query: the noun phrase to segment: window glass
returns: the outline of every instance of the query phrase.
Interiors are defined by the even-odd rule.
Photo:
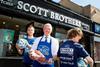
[[[67,30],[66,30],[62,28],[56,28],[56,30],[55,37],[58,38],[58,39],[60,42],[66,40],[66,38]]]
[[[66,39],[66,34],[60,33],[61,32],[56,32],[56,38],[61,39]]]
[[[16,47],[16,43],[19,38],[23,35],[24,35],[23,32],[25,33],[25,28],[28,22],[28,21],[16,18],[11,18],[7,16],[2,15],[2,17],[0,14],[0,57],[13,57],[20,56],[17,51],[15,45]]]
[[[95,24],[95,32],[99,34],[100,34],[100,25],[99,24]]]

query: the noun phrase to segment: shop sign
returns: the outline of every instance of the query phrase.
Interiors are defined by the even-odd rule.
[[[16,9],[24,12],[32,15],[33,13],[33,15],[37,15],[42,17],[45,18],[56,21],[60,24],[69,24],[75,26],[80,27],[84,26],[81,24],[84,23],[80,21],[80,20],[66,16],[62,14],[55,12],[49,9],[47,9],[34,5],[31,4],[26,2],[21,1],[17,1],[17,3],[16,8],[14,5],[14,9]],[[4,3],[8,2],[6,3],[11,2],[10,5],[12,5],[12,0],[11,1],[9,0],[5,1],[7,0],[0,0],[2,2],[0,3],[6,4]],[[87,25],[87,24],[86,23],[86,25]],[[87,26],[87,28],[88,28],[88,27]]]
[[[88,24],[82,23],[82,29],[86,30],[90,30],[90,28]]]
[[[59,21],[62,22],[66,23],[80,27],[81,27],[81,21],[78,20],[73,18],[68,17],[62,14],[60,14],[56,12],[42,8],[34,5],[28,4],[30,3],[25,3],[22,1],[18,1],[17,9],[22,10],[26,12],[31,12],[29,13],[35,14],[49,18],[55,20],[59,22]]]
[[[16,2],[16,0],[0,0],[0,3],[5,5],[8,6],[14,6]]]

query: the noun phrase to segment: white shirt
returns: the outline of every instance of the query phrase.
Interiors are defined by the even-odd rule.
[[[47,37],[47,42],[49,42],[50,43],[50,39],[51,39],[51,50],[52,50],[52,56],[56,56],[59,48],[59,43],[58,40],[53,37],[50,36]],[[44,35],[44,36],[42,36],[35,39],[34,44],[32,46],[31,50],[36,50],[38,46],[40,40],[41,39],[41,41],[45,41],[45,38],[46,36]],[[42,38],[42,39],[41,38]]]

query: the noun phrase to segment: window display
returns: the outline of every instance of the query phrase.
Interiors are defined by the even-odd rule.
[[[6,56],[7,54],[12,52],[12,45],[14,37],[14,30],[6,29],[0,29],[0,35],[1,33],[0,39],[1,43],[0,44],[1,45],[0,50],[0,56]]]
[[[3,32],[4,36],[3,34],[4,38],[3,36],[3,42],[10,43],[12,43],[14,38],[14,30],[4,29]]]
[[[19,38],[23,35],[26,33],[21,34],[23,33],[21,32],[25,32],[25,25],[27,25],[25,20],[22,20],[21,18],[21,20],[17,18],[9,18],[9,16],[2,15],[2,18],[0,15],[0,57],[13,57],[20,56],[17,51],[15,45],[16,47],[16,43],[18,39]]]

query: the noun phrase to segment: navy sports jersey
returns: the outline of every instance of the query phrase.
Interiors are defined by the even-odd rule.
[[[58,56],[60,59],[60,67],[78,67],[77,63],[77,59],[81,57],[85,58],[86,57],[89,55],[86,51],[81,44],[73,42],[72,40],[67,40],[67,41],[63,43],[60,47],[58,52]]]

